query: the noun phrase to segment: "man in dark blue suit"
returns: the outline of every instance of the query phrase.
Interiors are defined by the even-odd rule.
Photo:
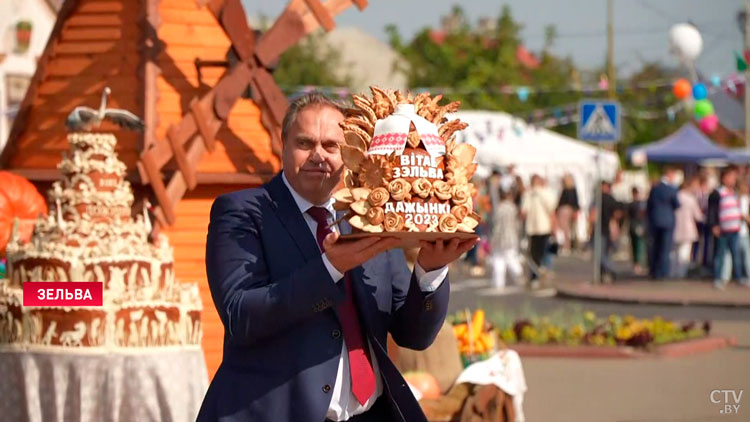
[[[670,166],[665,169],[662,179],[652,189],[647,201],[647,213],[649,232],[651,237],[650,274],[652,278],[661,279],[668,277],[670,270],[670,260],[669,256],[672,245],[675,225],[675,210],[680,207],[677,195],[678,191],[676,187],[677,181],[677,169]]]
[[[449,296],[447,265],[472,247],[477,240],[422,243],[414,272],[410,273],[397,239],[371,237],[355,241],[339,241],[339,235],[351,232],[349,225],[341,224],[341,234],[327,227],[337,218],[330,198],[340,181],[343,168],[339,146],[345,139],[339,124],[345,118],[339,105],[318,94],[309,94],[291,104],[283,123],[283,171],[266,185],[219,196],[213,204],[207,240],[206,265],[211,294],[225,328],[223,361],[209,388],[197,421],[255,422],[342,421],[426,421],[425,417],[403,378],[386,354],[387,333],[401,346],[421,350],[431,345],[445,319]]]

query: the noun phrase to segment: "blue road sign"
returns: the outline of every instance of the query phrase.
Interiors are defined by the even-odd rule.
[[[598,142],[617,142],[620,138],[621,121],[620,112],[620,106],[618,102],[597,100],[584,100],[579,103],[578,112],[579,110],[578,138],[582,140]]]

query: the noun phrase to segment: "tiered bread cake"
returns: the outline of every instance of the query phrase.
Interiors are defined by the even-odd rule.
[[[443,106],[438,105],[441,95],[431,98],[428,92],[413,96],[371,87],[373,98],[354,95],[353,100],[356,108],[349,110],[342,126],[347,144],[342,146],[342,157],[346,168],[345,187],[334,194],[337,210],[350,210],[349,223],[361,232],[375,233],[390,232],[412,232],[473,233],[480,217],[473,212],[471,178],[477,168],[473,161],[476,150],[468,144],[455,144],[454,133],[468,126],[458,120],[447,121],[446,113],[458,111],[459,102],[453,102]]]
[[[163,234],[153,244],[148,241],[150,221],[145,209],[133,219],[131,213],[134,197],[129,183],[124,180],[126,167],[115,155],[116,138],[110,133],[73,133],[68,136],[70,151],[58,166],[63,180],[55,182],[48,195],[51,211],[48,216],[37,221],[31,241],[24,243],[12,238],[7,249],[8,279],[0,285],[0,344],[82,347],[145,347],[179,345],[199,345],[201,338],[201,302],[197,286],[174,282],[173,251]],[[47,281],[72,282],[103,282],[103,305],[99,307],[22,307],[22,283]]]

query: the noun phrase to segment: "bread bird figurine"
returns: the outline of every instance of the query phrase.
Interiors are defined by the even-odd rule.
[[[112,90],[108,87],[105,87],[102,94],[100,106],[98,110],[93,109],[85,106],[78,106],[69,114],[66,120],[66,125],[70,131],[88,131],[100,125],[103,120],[109,120],[124,129],[139,131],[143,131],[144,127],[143,121],[136,115],[126,110],[121,109],[107,108],[107,99]]]

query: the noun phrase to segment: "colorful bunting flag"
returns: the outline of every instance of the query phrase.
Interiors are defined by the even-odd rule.
[[[747,69],[747,62],[739,53],[735,52],[736,60],[736,65],[737,71],[742,72],[746,71]]]

